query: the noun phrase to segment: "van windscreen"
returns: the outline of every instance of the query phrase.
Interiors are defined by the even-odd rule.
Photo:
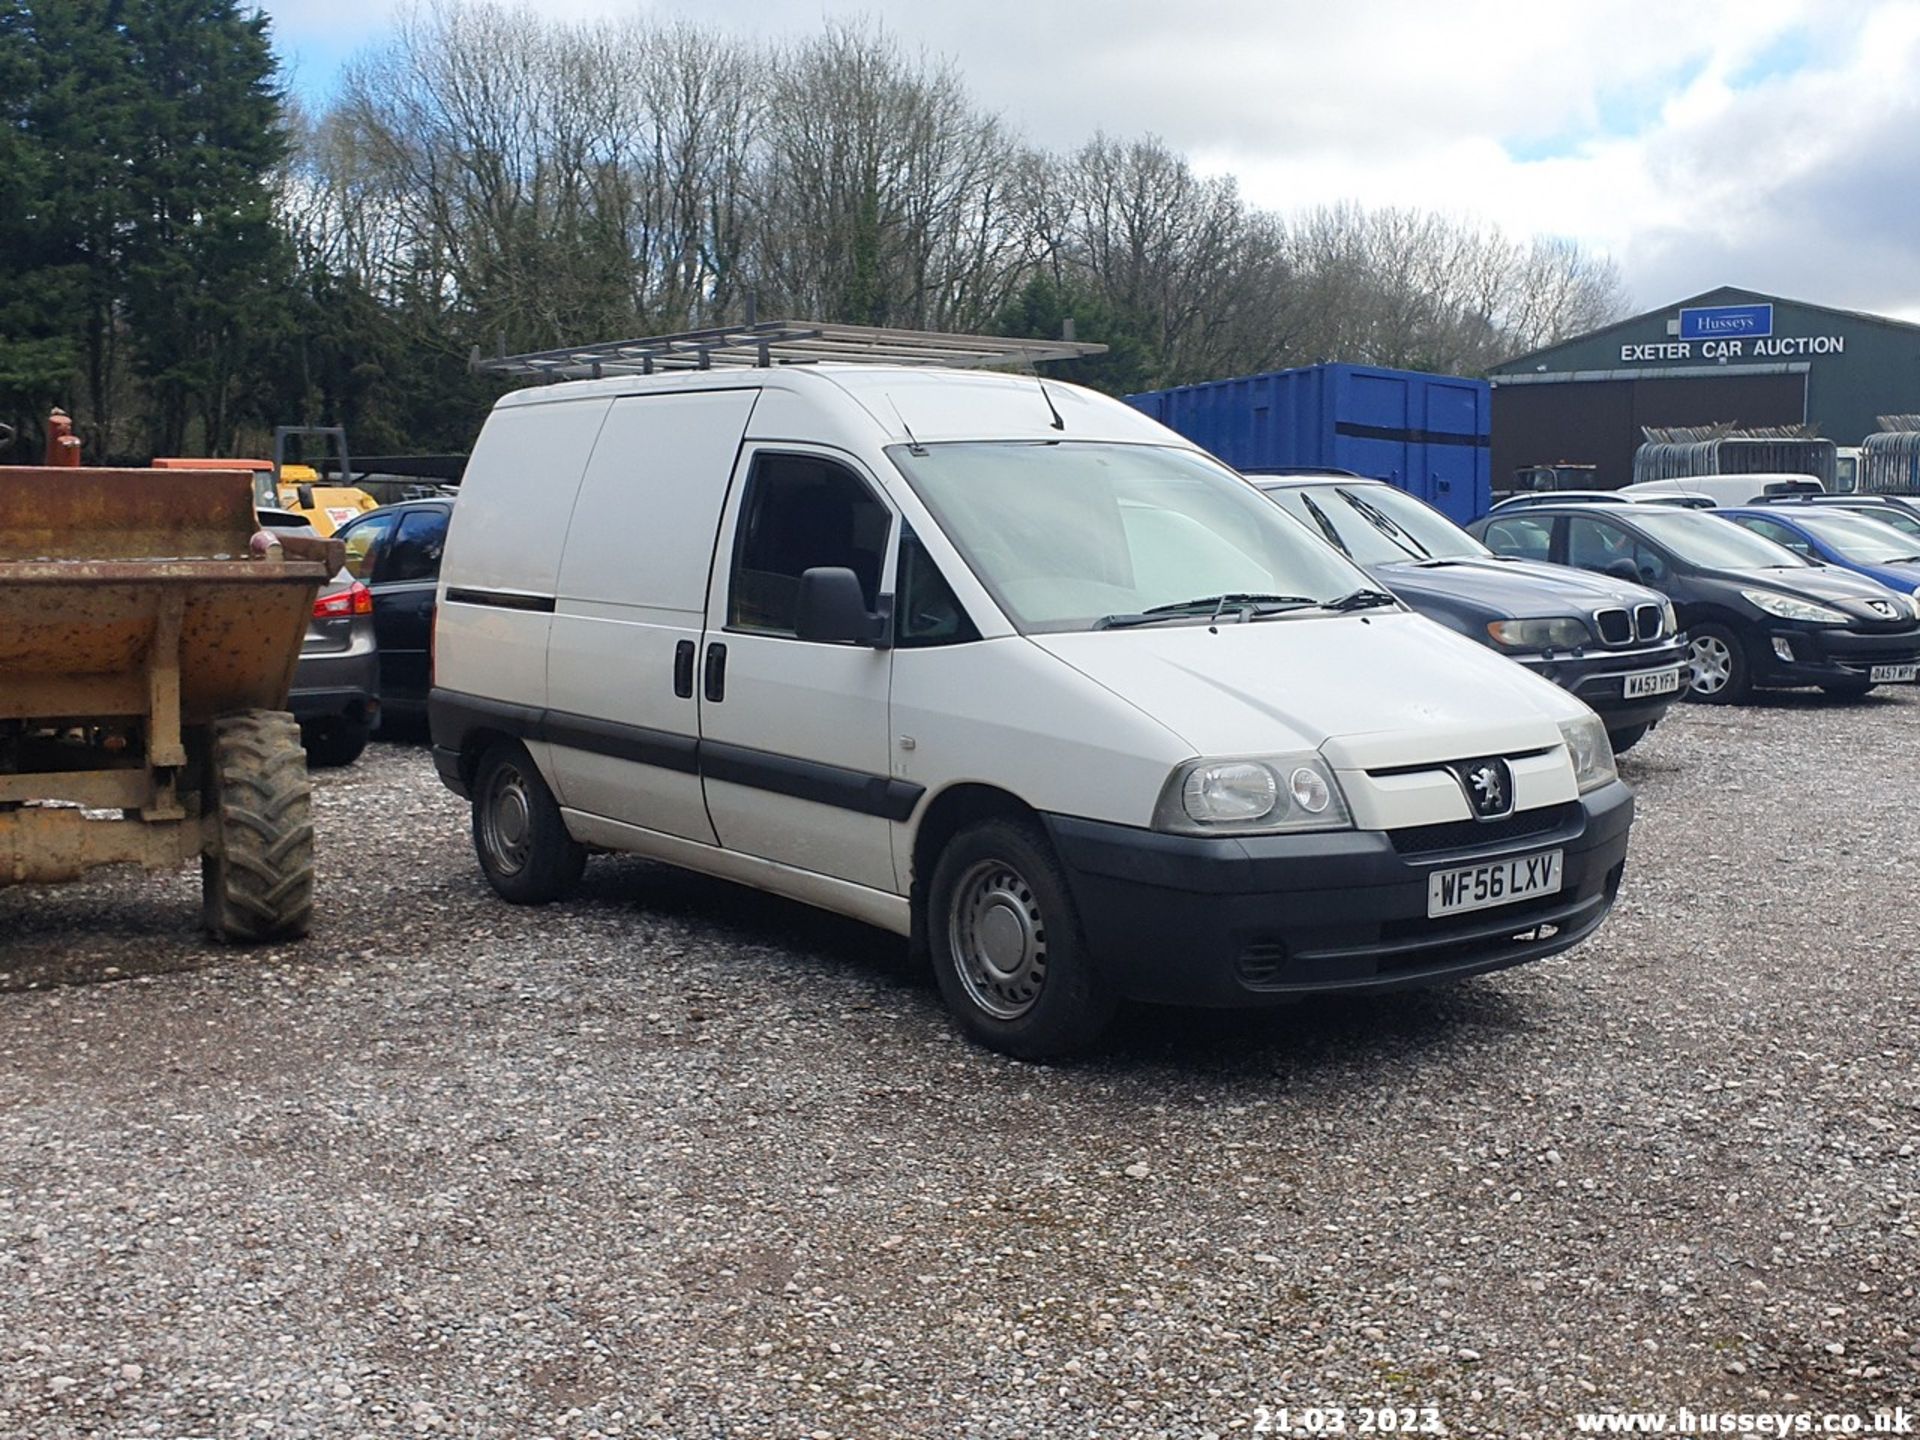
[[[1149,445],[1062,441],[953,443],[890,447],[889,454],[945,533],[1011,620],[1024,632],[1086,630],[1107,615],[1134,613],[1214,595],[1283,595],[1330,601],[1368,585],[1365,576],[1234,472],[1193,451]]]

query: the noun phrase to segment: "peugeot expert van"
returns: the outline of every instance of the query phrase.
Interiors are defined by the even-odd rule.
[[[1249,483],[1199,448],[1114,399],[1034,377],[898,366],[822,364],[585,380],[520,391],[500,399],[477,441],[451,523],[440,580],[431,722],[438,771],[471,805],[478,864],[502,898],[528,904],[564,897],[594,850],[627,851],[806,901],[907,935],[931,958],[943,995],[969,1034],[997,1050],[1038,1059],[1089,1045],[1123,998],[1217,1007],[1454,979],[1564,951],[1600,926],[1621,881],[1633,808],[1599,720],[1583,703],[1510,661],[1411,612]]]

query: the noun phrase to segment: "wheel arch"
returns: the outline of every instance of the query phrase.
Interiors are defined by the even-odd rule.
[[[910,853],[909,898],[911,909],[911,943],[916,954],[926,954],[926,896],[940,855],[955,835],[971,825],[993,818],[1013,818],[1037,821],[1037,812],[1026,802],[1003,788],[979,782],[963,782],[950,785],[925,801],[914,827]]]

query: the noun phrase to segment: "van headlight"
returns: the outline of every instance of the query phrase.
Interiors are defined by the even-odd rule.
[[[1592,637],[1586,625],[1577,618],[1561,617],[1493,621],[1486,626],[1486,632],[1495,643],[1503,648],[1518,650],[1572,649],[1590,644]]]
[[[1741,595],[1764,613],[1783,619],[1811,624],[1847,624],[1848,617],[1840,611],[1812,602],[1770,591],[1742,589]]]
[[[1617,772],[1611,744],[1603,722],[1595,715],[1590,713],[1578,718],[1559,722],[1559,728],[1575,772],[1578,792],[1583,794],[1616,780]]]
[[[1351,828],[1351,816],[1332,770],[1315,752],[1252,758],[1192,760],[1176,767],[1163,787],[1154,812],[1153,827],[1158,830],[1195,835],[1266,833]]]

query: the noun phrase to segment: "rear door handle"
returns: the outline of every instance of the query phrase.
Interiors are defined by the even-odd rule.
[[[690,640],[682,640],[677,643],[674,661],[674,693],[680,698],[691,698],[693,694],[693,679],[696,644]]]
[[[704,671],[704,696],[707,701],[717,703],[725,699],[725,676],[727,649],[724,643],[712,642],[707,647]]]

